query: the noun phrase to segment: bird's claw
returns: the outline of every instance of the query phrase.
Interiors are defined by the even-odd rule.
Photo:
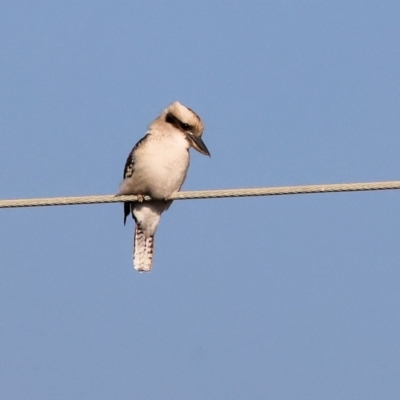
[[[162,200],[166,203],[167,203],[173,200],[171,199],[172,195],[171,195],[167,197]]]
[[[140,194],[137,194],[137,200],[140,204],[141,203],[144,201],[144,196]]]

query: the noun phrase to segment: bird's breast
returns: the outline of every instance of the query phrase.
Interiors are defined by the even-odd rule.
[[[134,172],[140,174],[141,180],[147,187],[148,194],[153,198],[164,199],[170,196],[171,194],[180,189],[186,177],[187,171],[189,164],[189,157],[188,144],[184,138],[177,137],[152,139],[144,149],[137,160],[137,164]]]

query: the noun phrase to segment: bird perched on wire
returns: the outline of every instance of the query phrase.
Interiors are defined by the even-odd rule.
[[[124,203],[124,225],[130,212],[136,223],[134,238],[133,264],[135,269],[142,272],[148,272],[152,269],[154,237],[162,212],[168,209],[172,202],[169,198],[174,192],[179,191],[186,177],[190,159],[189,152],[190,147],[205,155],[211,156],[201,137],[203,133],[204,127],[200,118],[195,112],[176,101],[170,105],[151,123],[145,136],[134,146],[127,159],[124,170],[124,179],[121,184],[117,195],[138,195],[138,201]],[[144,195],[150,196],[152,200],[143,202]]]

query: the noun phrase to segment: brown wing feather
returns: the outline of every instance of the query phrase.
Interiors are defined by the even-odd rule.
[[[138,141],[129,154],[125,164],[123,176],[124,179],[132,176],[134,172],[135,162],[135,154],[136,150],[140,147],[149,135],[150,134],[146,134],[145,136]],[[125,202],[124,205],[124,225],[126,224],[126,220],[132,210],[133,202]]]

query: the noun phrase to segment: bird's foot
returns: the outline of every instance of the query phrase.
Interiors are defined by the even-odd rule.
[[[164,199],[161,199],[166,203],[170,202],[171,200],[171,196],[167,196],[169,197],[165,197]]]
[[[172,200],[170,195],[169,197],[163,199],[164,204],[167,204],[169,208],[169,205],[173,202],[173,198]]]
[[[144,201],[144,196],[140,194],[135,195],[137,196],[137,200],[140,204],[141,203]]]

